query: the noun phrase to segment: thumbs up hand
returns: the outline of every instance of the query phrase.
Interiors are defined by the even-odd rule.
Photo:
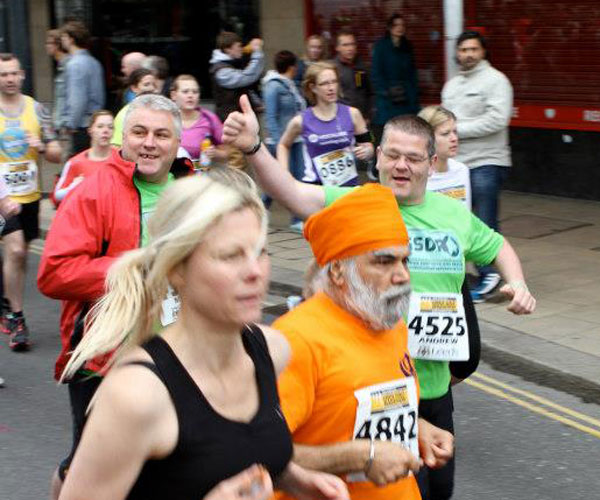
[[[242,95],[239,101],[241,112],[236,111],[229,114],[223,125],[223,135],[222,139],[223,143],[231,145],[243,151],[248,151],[257,143],[259,131],[259,126],[257,118],[251,106],[247,95]]]

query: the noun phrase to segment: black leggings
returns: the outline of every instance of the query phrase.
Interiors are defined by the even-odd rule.
[[[481,341],[478,321],[475,309],[466,279],[465,280],[461,290],[463,298],[466,320],[468,329],[469,347],[470,356],[468,361],[454,361],[449,363],[450,372],[455,378],[464,379],[468,377],[476,371],[480,360],[481,348]]]
[[[72,447],[67,457],[59,464],[58,473],[61,480],[64,481],[68,469],[70,465],[80,440],[87,417],[86,412],[90,402],[104,377],[96,376],[85,376],[77,373],[68,384],[73,430],[73,440]]]
[[[454,455],[443,468],[437,469],[431,469],[425,466],[420,469],[417,478],[419,488],[421,492],[422,500],[446,500],[451,498],[453,492],[454,482],[455,460]],[[430,423],[440,428],[448,431],[454,434],[453,419],[453,402],[451,388],[443,397],[430,400],[421,400],[419,406],[419,417],[423,418]]]

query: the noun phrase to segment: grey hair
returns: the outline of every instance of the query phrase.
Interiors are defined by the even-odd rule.
[[[391,130],[399,131],[411,135],[415,135],[426,139],[427,143],[427,153],[429,158],[433,157],[436,151],[435,144],[435,136],[433,128],[428,122],[419,116],[411,115],[402,115],[391,118],[384,126],[381,142],[381,146],[383,147]]]
[[[158,94],[145,94],[135,98],[129,105],[125,114],[123,125],[124,131],[127,127],[127,123],[131,115],[135,110],[142,109],[149,109],[157,111],[166,111],[172,115],[176,136],[180,139],[182,130],[182,122],[181,113],[178,106],[170,99]]]

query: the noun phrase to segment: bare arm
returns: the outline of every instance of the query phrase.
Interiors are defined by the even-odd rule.
[[[301,134],[302,128],[302,117],[299,114],[290,121],[281,137],[276,149],[277,161],[282,165],[289,169],[289,158],[291,149],[296,138]]]
[[[294,445],[294,461],[306,468],[336,474],[346,474],[360,472],[364,472],[367,478],[375,484],[381,486],[397,481],[407,475],[410,471],[417,472],[419,468],[419,459],[401,445],[385,441],[374,441],[374,454],[372,462],[369,466],[370,448],[370,440],[358,439],[349,442],[318,446],[300,445]]]
[[[153,373],[142,367],[114,367],[99,388],[93,410],[90,414],[79,445],[61,491],[60,500],[118,500],[126,498],[145,461],[150,458],[164,457],[174,449],[177,439],[177,418],[166,388]]]
[[[284,370],[288,363],[290,356],[290,347],[288,342],[284,335],[277,330],[274,329],[265,325],[259,325],[264,334],[277,376]]]
[[[521,264],[519,259],[513,248],[505,238],[503,244],[494,262],[503,277],[507,283],[499,290],[511,299],[508,310],[518,315],[531,313],[535,310],[536,304],[536,300],[530,292],[526,284]]]
[[[247,157],[250,163],[254,168],[260,185],[265,191],[291,211],[301,217],[305,218],[322,209],[325,204],[325,195],[322,187],[303,183],[295,180],[289,171],[281,165],[271,155],[263,144],[258,152],[253,155]],[[258,122],[255,115],[250,106],[247,96],[243,95],[240,99],[240,106],[243,112],[234,112],[229,115],[224,124],[223,135],[223,142],[248,152],[257,141],[259,129]]]
[[[313,470],[317,470],[340,475],[364,471],[366,465],[369,457],[370,441],[363,439],[320,446],[294,444],[294,459],[299,465]]]

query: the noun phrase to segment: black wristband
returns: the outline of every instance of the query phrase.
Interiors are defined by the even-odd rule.
[[[367,132],[357,135],[354,136],[356,142],[359,143],[373,142],[373,140],[370,132],[368,130]]]
[[[243,154],[247,156],[251,156],[257,153],[260,148],[261,148],[262,142],[260,139],[261,138],[258,138],[256,144],[248,151],[242,151]]]

